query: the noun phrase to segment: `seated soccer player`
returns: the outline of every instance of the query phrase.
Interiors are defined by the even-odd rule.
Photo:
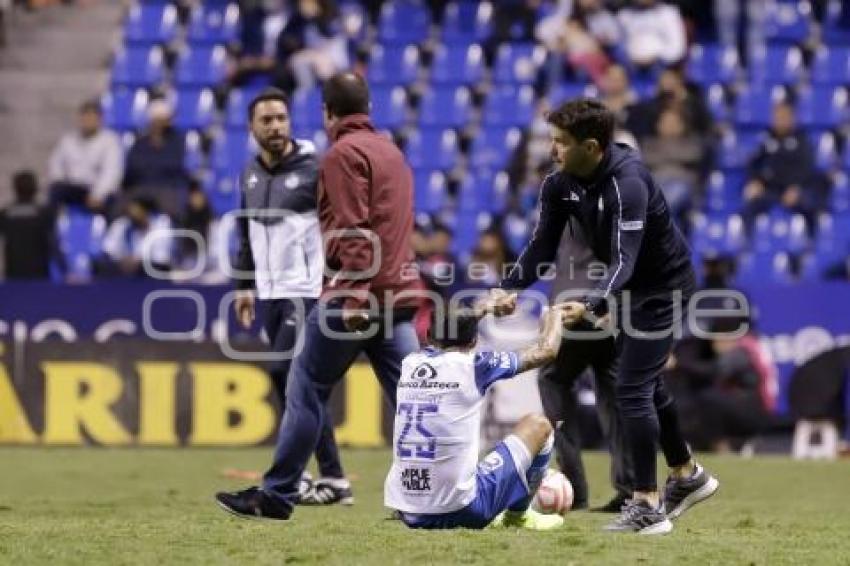
[[[564,519],[557,515],[542,515],[528,508],[549,463],[553,442],[551,425],[543,415],[530,414],[521,419],[511,434],[498,444],[482,461],[478,461],[483,400],[487,389],[496,382],[554,361],[561,342],[562,310],[554,306],[544,314],[543,329],[537,344],[519,352],[475,352],[478,320],[495,308],[488,306],[438,313],[432,317],[431,338],[433,346],[407,356],[403,361],[397,392],[397,409],[394,425],[394,461],[385,482],[385,505],[397,511],[402,521],[411,528],[483,528],[491,524],[545,530],[560,527]]]

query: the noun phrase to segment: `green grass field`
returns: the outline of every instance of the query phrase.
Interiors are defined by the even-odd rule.
[[[850,564],[850,462],[798,462],[773,458],[753,459],[707,457],[703,460],[722,481],[718,496],[684,516],[667,537],[604,534],[599,529],[607,517],[585,512],[571,513],[562,531],[542,533],[496,530],[489,531],[415,532],[387,519],[382,504],[382,483],[389,456],[386,451],[346,451],[343,458],[353,477],[357,504],[350,508],[300,508],[289,522],[239,520],[219,510],[211,497],[216,490],[244,485],[221,477],[219,471],[230,466],[261,470],[269,458],[269,450],[38,449],[0,448],[0,564],[282,564],[287,563],[382,564],[585,564],[589,563],[650,564]],[[609,495],[606,483],[607,455],[590,453],[587,459],[596,504]]]

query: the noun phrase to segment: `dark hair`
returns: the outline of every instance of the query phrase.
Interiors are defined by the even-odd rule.
[[[442,308],[436,308],[432,313],[429,334],[430,342],[441,348],[455,347],[460,348],[471,348],[475,344],[478,333],[478,318],[472,309],[466,308],[451,308],[446,306]]]
[[[100,101],[95,99],[83,101],[78,110],[79,114],[89,113],[90,112],[95,113],[100,116],[102,115],[102,107]]]
[[[154,214],[159,212],[159,207],[157,201],[153,198],[149,196],[144,196],[140,195],[132,198],[130,202],[139,205],[148,214]]]
[[[614,115],[602,102],[594,99],[581,98],[566,102],[547,115],[547,121],[554,126],[566,131],[579,142],[589,139],[595,139],[603,150],[607,148],[613,136],[615,120]]]
[[[288,109],[289,103],[289,99],[285,92],[277,88],[272,87],[268,87],[255,96],[250,103],[248,109],[248,115],[249,121],[253,120],[255,109],[258,104],[265,101],[279,101],[284,103]]]
[[[12,180],[12,184],[14,192],[19,202],[25,203],[29,203],[33,201],[38,191],[38,184],[36,174],[31,170],[21,170],[14,173]]]
[[[354,114],[369,114],[370,97],[368,85],[361,75],[353,72],[345,71],[334,75],[324,84],[322,94],[324,104],[330,114],[339,118]]]

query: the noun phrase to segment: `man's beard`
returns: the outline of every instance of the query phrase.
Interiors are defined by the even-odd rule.
[[[286,136],[282,136],[278,138],[267,139],[260,143],[261,148],[267,152],[272,154],[283,155],[289,146],[290,138]]]

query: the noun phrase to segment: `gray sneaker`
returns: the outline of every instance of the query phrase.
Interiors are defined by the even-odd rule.
[[[663,507],[653,508],[647,501],[630,499],[623,505],[620,516],[611,523],[604,527],[604,531],[615,532],[629,532],[648,535],[666,534],[672,531],[673,525],[663,511]]]
[[[667,516],[671,519],[676,519],[691,507],[711,497],[719,487],[719,481],[705,471],[703,467],[697,464],[695,472],[691,477],[683,479],[668,477],[663,494],[663,503]]]

